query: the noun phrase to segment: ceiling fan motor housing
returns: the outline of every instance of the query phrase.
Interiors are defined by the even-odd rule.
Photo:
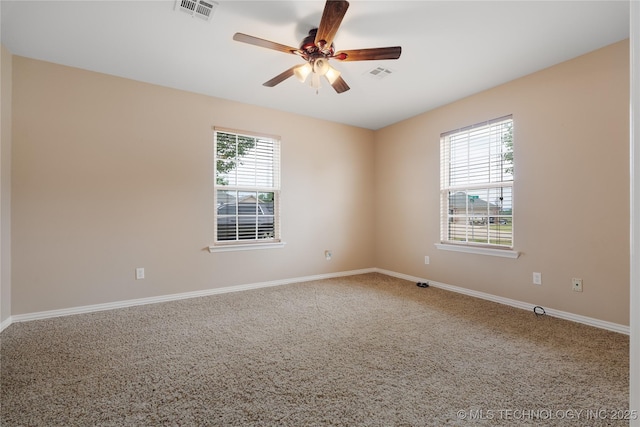
[[[315,28],[310,30],[308,35],[303,41],[300,47],[302,54],[303,58],[312,63],[316,59],[320,57],[328,58],[334,55],[335,49],[333,42],[327,49],[326,44],[321,46],[315,45],[315,40],[318,29]],[[321,43],[325,41],[323,40]]]

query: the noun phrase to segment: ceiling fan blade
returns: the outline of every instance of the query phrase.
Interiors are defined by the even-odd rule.
[[[316,34],[315,41],[316,47],[320,42],[324,41],[325,45],[330,46],[337,31],[344,17],[349,6],[348,1],[340,0],[327,0],[319,26]]]
[[[263,82],[263,86],[269,87],[273,87],[294,75],[294,69],[298,67],[297,65],[286,70],[280,74],[276,76],[270,80],[264,83]]]
[[[331,85],[338,94],[349,90],[350,88],[345,81],[341,76],[338,76],[335,80]]]
[[[402,49],[399,45],[394,47],[375,48],[365,49],[360,49],[339,51],[333,55],[332,59],[337,59],[343,61],[353,61],[376,60],[397,59],[400,57]]]
[[[241,33],[235,33],[233,37],[234,40],[246,43],[253,45],[270,49],[286,53],[296,54],[300,49],[289,46],[284,45],[274,42],[256,37]]]

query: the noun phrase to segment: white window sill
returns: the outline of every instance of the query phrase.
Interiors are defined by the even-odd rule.
[[[283,242],[272,242],[270,243],[262,243],[240,244],[233,244],[213,246],[209,246],[208,249],[210,253],[219,252],[242,251],[267,249],[282,248],[287,243]]]
[[[479,247],[461,245],[457,245],[436,243],[435,245],[437,249],[451,251],[468,253],[492,256],[509,258],[514,259],[519,258],[519,252],[511,250],[505,249],[498,249]]]

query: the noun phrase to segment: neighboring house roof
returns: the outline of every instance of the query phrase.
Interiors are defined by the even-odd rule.
[[[217,203],[218,205],[227,204],[231,204],[236,203],[236,197],[226,192],[218,192],[217,199]]]
[[[242,198],[239,201],[239,203],[256,203],[257,200],[258,202],[259,203],[263,203],[255,198],[257,197],[251,196],[247,196]]]
[[[476,198],[472,199],[469,199],[469,207],[473,206],[473,209],[479,212],[485,212],[488,210],[492,211],[496,211],[500,209],[498,205],[484,200],[480,198]],[[468,196],[466,192],[456,192],[449,200],[449,205],[450,209],[466,209]]]
[[[243,197],[238,200],[234,195],[225,192],[223,193],[219,193],[217,200],[218,205],[229,204],[234,204],[238,203],[243,204],[253,204],[257,203],[267,205],[270,203],[257,199],[252,195]]]

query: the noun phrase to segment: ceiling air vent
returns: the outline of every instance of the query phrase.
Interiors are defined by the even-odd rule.
[[[385,77],[386,77],[392,73],[392,70],[382,67],[376,67],[365,74],[369,76],[369,77],[377,79],[381,79]]]
[[[214,1],[204,0],[176,0],[176,8],[190,14],[190,15],[198,17],[208,21],[212,16],[215,9],[218,5],[218,3]]]

